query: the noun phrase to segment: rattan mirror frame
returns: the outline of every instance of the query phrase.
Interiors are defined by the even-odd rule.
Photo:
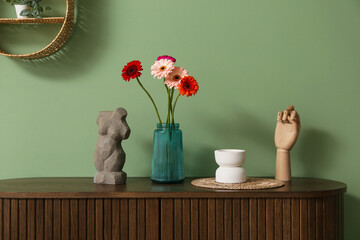
[[[68,39],[72,31],[74,25],[75,19],[75,0],[66,0],[66,13],[65,18],[52,18],[30,19],[0,19],[0,23],[12,24],[35,23],[43,24],[52,23],[63,23],[61,28],[59,32],[53,41],[48,45],[44,48],[36,52],[27,54],[12,54],[6,52],[0,48],[0,55],[2,55],[14,58],[29,59],[33,59],[42,58],[50,55],[54,53],[60,49],[64,45]]]

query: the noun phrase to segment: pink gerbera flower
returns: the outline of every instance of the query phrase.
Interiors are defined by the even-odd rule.
[[[175,66],[173,61],[166,59],[160,59],[159,61],[155,61],[155,62],[151,67],[151,74],[154,75],[154,79],[156,76],[158,79],[165,78],[174,70]]]
[[[188,76],[188,71],[181,67],[175,67],[174,69],[166,78],[165,84],[170,88],[171,88],[175,87],[173,88],[177,89],[180,82],[183,77]]]
[[[176,61],[176,59],[168,55],[161,55],[163,56],[159,56],[157,59],[157,61],[162,60],[160,59],[165,59],[170,60],[175,63]]]

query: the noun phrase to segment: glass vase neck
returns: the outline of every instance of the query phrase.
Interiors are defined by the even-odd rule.
[[[179,127],[179,123],[170,124],[162,123],[163,124],[157,123],[157,128],[160,129],[166,129],[173,128],[178,129]]]

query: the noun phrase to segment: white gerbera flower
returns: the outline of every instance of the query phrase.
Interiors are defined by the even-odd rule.
[[[154,75],[154,79],[156,76],[158,79],[165,78],[175,69],[174,62],[170,61],[172,60],[164,59],[160,59],[159,61],[155,61],[155,62],[151,67],[151,74]]]

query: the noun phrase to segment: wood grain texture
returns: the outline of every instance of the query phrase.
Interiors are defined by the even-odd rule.
[[[174,238],[173,226],[174,222],[173,220],[174,218],[173,203],[174,205],[173,199],[161,199],[161,210],[160,208],[161,216],[161,239],[166,240],[170,240]]]
[[[54,199],[53,202],[53,234],[54,240],[60,240],[61,238],[61,217],[62,213],[61,209],[62,203],[60,199]]]
[[[87,235],[87,203],[86,199],[80,199],[79,202],[79,239],[86,239]]]
[[[191,238],[192,240],[196,240],[199,239],[199,203],[198,199],[191,199]]]
[[[79,238],[79,200],[77,199],[71,199],[70,202],[70,238],[71,240],[75,240]]]
[[[4,199],[3,202],[3,236],[4,240],[10,239],[11,233],[10,235],[11,231],[10,225],[11,221],[10,217],[11,203],[10,199]]]
[[[267,227],[266,220],[266,199],[262,198],[258,199],[258,203],[257,222],[257,239],[265,240],[266,236],[266,231]]]
[[[213,240],[216,239],[216,204],[215,199],[208,199],[208,239],[211,240],[209,239]]]
[[[266,239],[269,240],[275,240],[275,210],[274,199],[266,199],[266,219],[265,223],[266,227]]]
[[[62,239],[70,239],[70,200],[68,199],[63,199],[61,203],[61,212],[62,210],[61,219],[61,233]]]
[[[250,235],[249,230],[249,199],[241,199],[241,239],[249,239]]]
[[[0,198],[0,239],[118,239],[265,239],[269,240],[280,239],[343,239],[344,231],[343,207],[344,203],[343,194],[325,196],[321,197],[288,197],[284,198],[262,197],[255,197],[221,198],[223,192],[217,192],[218,197],[204,198],[204,196],[183,198],[171,197],[162,198],[160,193],[159,197],[139,198],[132,197],[128,198],[37,198],[33,199],[19,198]],[[172,190],[173,184],[167,187]]]
[[[151,240],[155,240],[159,239],[160,235],[159,230],[159,217],[160,219],[159,212],[159,200],[157,199],[146,199],[146,239]]]
[[[274,199],[275,209],[275,239],[283,239],[283,199]]]
[[[315,221],[316,227],[316,239],[323,239],[323,204],[323,199],[321,198],[317,198],[316,201],[316,223]]]
[[[215,222],[216,222],[215,226],[216,232],[216,239],[224,239],[224,199],[216,199],[216,218]]]
[[[215,190],[193,187],[190,182],[195,178],[186,178],[184,183],[168,185],[152,184],[149,178],[127,178],[127,184],[119,185],[115,185],[93,184],[93,178],[29,178],[27,179],[22,179],[0,180],[0,198],[14,198],[18,199],[23,198],[36,198],[47,199],[58,198],[62,199],[85,198],[97,198],[101,199],[110,198],[198,198],[308,198],[330,196],[342,194],[346,191],[346,185],[340,182],[322,179],[300,178],[293,178],[291,182],[287,182],[283,187],[263,190],[259,190],[221,191],[221,194]]]
[[[324,239],[331,240],[335,239],[335,234],[336,236],[334,229],[335,231],[335,204],[334,197],[332,196],[330,197],[328,197],[324,198],[323,207],[323,225]]]
[[[306,199],[300,199],[300,220],[300,238],[301,240],[305,240],[308,239],[309,235],[308,232],[308,200]]]
[[[3,199],[0,199],[0,238],[3,238],[4,234],[3,236]]]
[[[207,231],[208,223],[208,212],[207,199],[200,199],[199,202],[199,238],[202,239],[207,239],[208,237],[208,229]]]
[[[95,202],[95,236],[96,240],[103,240],[104,238],[104,210],[103,205],[104,207],[104,203],[103,199],[96,199]]]
[[[190,199],[183,199],[183,235],[183,239],[187,239],[188,240],[190,239],[191,229],[191,208]]]
[[[88,199],[87,202],[87,239],[92,240],[96,239],[95,238],[95,200],[93,199]]]
[[[44,239],[44,205],[45,207],[43,199],[36,199],[36,238],[37,240],[41,240]]]
[[[334,212],[335,220],[334,218],[335,224],[335,230],[334,228],[335,235],[335,239],[336,239],[340,238],[340,234],[339,236],[340,230],[340,221],[339,202],[340,197],[338,196],[334,196],[334,208],[335,214]]]
[[[291,218],[291,199],[283,199],[283,214],[282,212],[283,218],[283,225],[282,223],[283,229],[283,239],[286,240],[290,240],[292,235]]]
[[[236,240],[240,240],[241,238],[241,224],[242,226],[241,217],[241,200],[239,199],[232,199],[233,204],[232,209],[233,207],[232,211],[233,219],[232,217],[233,233],[233,239]]]
[[[25,240],[27,237],[27,200],[23,199],[20,199],[19,202],[19,240]],[[1,209],[0,211],[0,216],[2,216],[1,213]],[[1,199],[0,201],[1,203]],[[0,207],[1,208],[1,205]]]
[[[120,231],[121,225],[120,218],[121,214],[120,207],[120,199],[112,199],[112,235],[112,239],[115,239],[119,237],[120,235]]]
[[[28,200],[27,201],[27,238],[30,240],[34,240],[36,239],[35,236],[36,231],[35,226],[35,200],[31,199],[30,199]],[[6,239],[5,237],[4,239]]]
[[[250,240],[256,240],[258,237],[258,225],[257,221],[258,215],[257,216],[258,208],[258,199],[250,199],[249,202],[249,228]]]
[[[140,240],[145,240],[146,236],[146,216],[145,218],[146,212],[145,199],[138,199],[137,202],[137,239]]]
[[[53,200],[51,199],[46,199],[45,202],[45,214],[44,223],[45,227],[44,234],[44,239],[53,239]]]
[[[129,199],[129,204],[128,202],[129,209],[128,213],[129,217],[129,225],[128,223],[129,231],[129,239],[136,239],[137,237],[137,210],[136,212],[137,207],[137,203],[136,199]]]
[[[294,199],[291,199],[291,221],[292,235],[292,239],[295,240],[299,240],[300,236],[300,202],[298,198]]]
[[[183,206],[182,199],[174,199],[174,239],[177,240],[181,240],[183,235],[183,216]],[[204,200],[203,198],[202,200]]]
[[[154,239],[288,239],[343,239],[343,195],[322,198],[268,199],[261,198],[239,199],[222,199],[218,198],[208,199],[152,199],[67,199],[18,199],[0,199],[0,214],[2,234],[2,239],[125,239]]]
[[[344,239],[344,196],[342,193],[340,196],[340,207],[339,205],[340,211],[340,225],[339,223],[340,229],[340,239]]]
[[[11,199],[11,217],[10,215],[11,223],[11,239],[13,240],[17,240],[19,236],[18,233],[19,227],[18,210],[19,212],[18,205],[18,200],[14,199]]]
[[[216,226],[216,210],[215,205],[216,207],[215,199],[209,199],[208,202],[208,239],[216,239],[216,230],[215,232]]]
[[[233,203],[232,199],[224,199],[224,239],[233,239]]]
[[[316,239],[316,203],[316,199],[308,199],[308,209],[307,207],[308,219],[307,221],[308,225],[308,235],[307,239]]]
[[[112,238],[112,206],[111,199],[104,199],[104,240],[111,240]]]
[[[125,239],[128,239],[129,237],[129,200],[127,199],[121,199],[120,202],[121,215],[120,218],[121,223],[120,229],[121,237]],[[157,209],[158,211],[158,208]]]

